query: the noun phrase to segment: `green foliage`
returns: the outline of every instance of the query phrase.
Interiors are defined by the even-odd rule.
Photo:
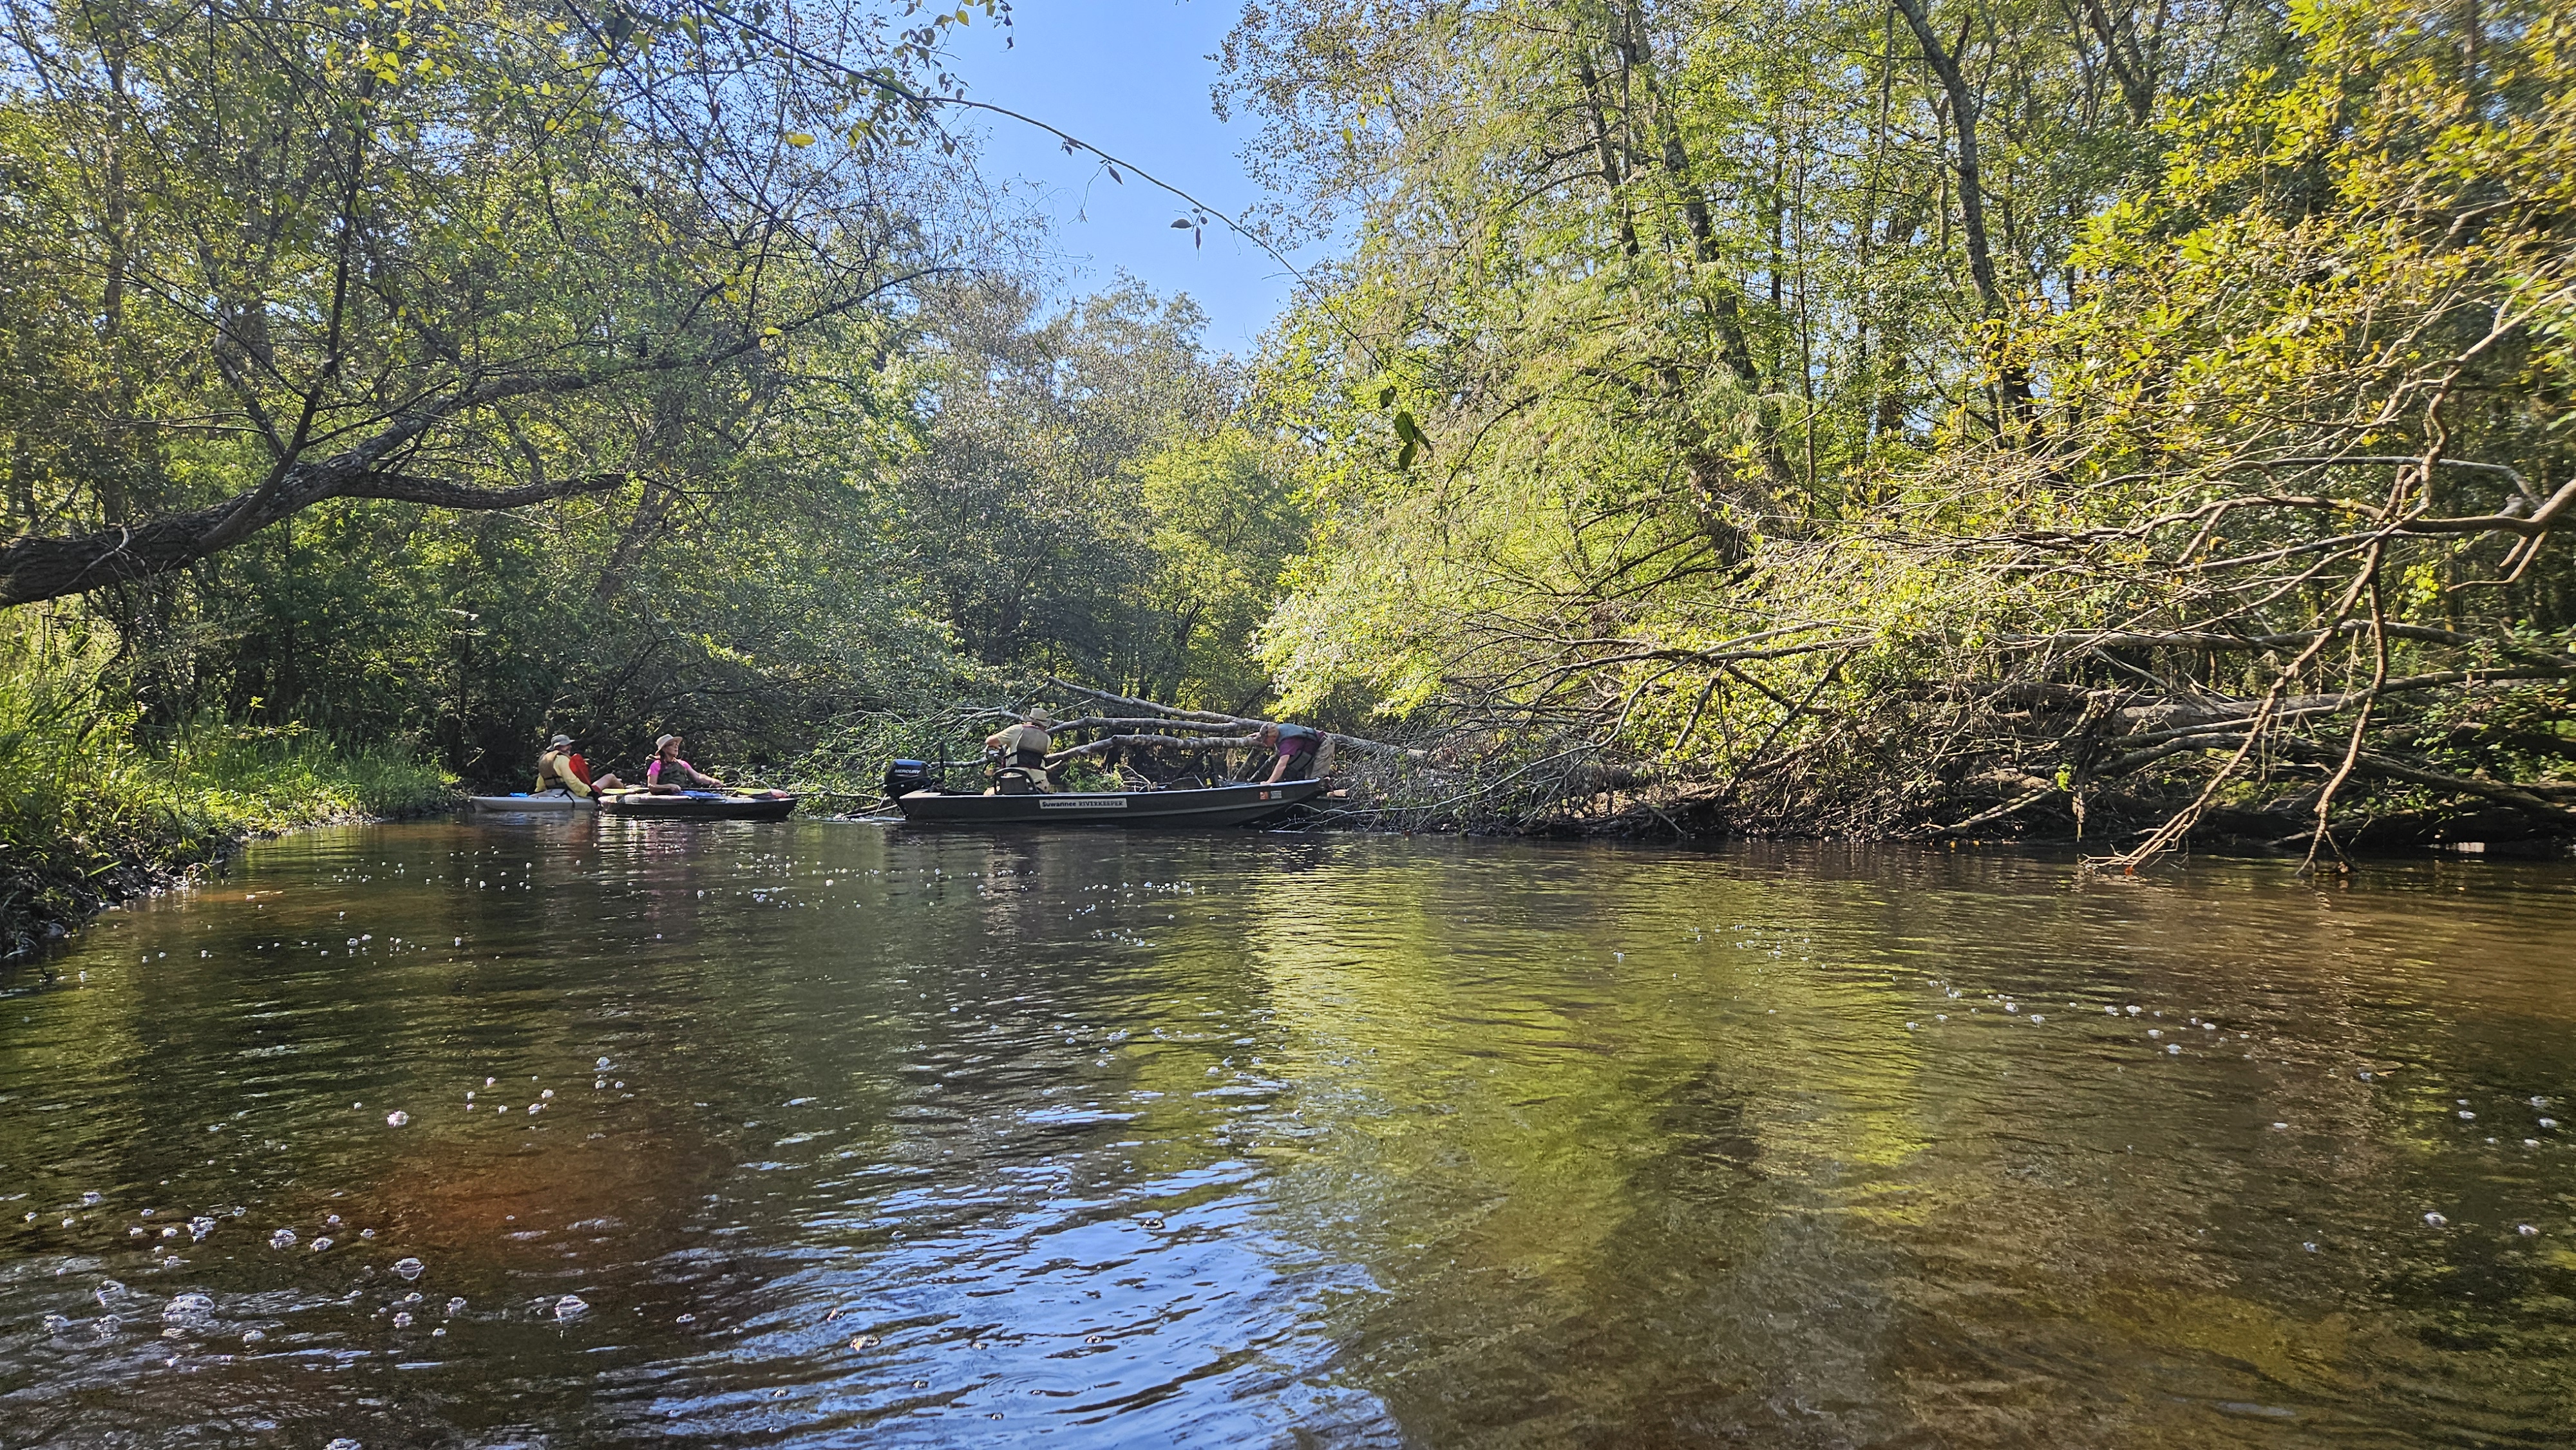
[[[115,672],[112,656],[95,637],[43,617],[17,617],[0,632],[0,956],[24,951],[44,923],[76,920],[104,899],[158,884],[171,873],[211,860],[240,838],[338,819],[419,812],[452,802],[453,778],[421,759],[414,741],[382,739],[349,749],[301,727],[245,728],[206,717],[174,732],[147,735]]]
[[[1516,813],[1621,809],[1638,799],[1802,830],[1903,830],[2020,799],[2081,819],[2087,792],[2151,803],[2199,790],[2198,759],[2260,739],[2243,803],[2332,801],[2336,760],[2378,781],[2377,813],[2477,797],[2555,821],[2569,787],[2555,730],[2576,606],[2566,552],[2523,524],[2569,481],[2576,93],[2565,18],[2547,9],[2304,4],[2279,27],[2232,7],[1936,8],[1918,32],[1881,6],[1519,3],[1469,8],[1288,0],[1251,6],[1226,50],[1235,99],[1269,124],[1269,177],[1313,212],[1356,222],[1354,254],[1308,293],[1259,366],[1260,397],[1300,438],[1319,539],[1259,642],[1292,709],[1344,704],[1414,721],[1513,786]],[[1974,161],[1984,229],[1959,186]]]

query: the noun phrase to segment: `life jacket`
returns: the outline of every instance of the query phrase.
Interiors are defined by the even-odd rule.
[[[539,758],[536,794],[562,788],[578,798],[586,798],[592,794],[586,762],[576,754],[548,750]]]
[[[1011,754],[1012,764],[1020,767],[1042,769],[1052,743],[1048,732],[1036,726],[1022,723],[1000,732],[1004,747]]]

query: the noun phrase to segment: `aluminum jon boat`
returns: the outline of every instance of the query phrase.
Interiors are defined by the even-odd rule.
[[[1320,780],[1298,780],[1267,784],[1243,784],[1204,789],[1139,792],[1071,792],[1007,795],[960,794],[920,789],[896,797],[895,803],[908,822],[925,824],[996,825],[1007,824],[1066,824],[1184,827],[1242,825],[1274,815],[1314,796],[1325,787]]]

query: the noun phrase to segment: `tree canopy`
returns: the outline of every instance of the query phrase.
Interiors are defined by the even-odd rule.
[[[1051,676],[1221,713],[1290,712],[1434,746],[1435,783],[1377,780],[1372,808],[1415,821],[1890,833],[2071,829],[2133,863],[2209,824],[2331,855],[2342,836],[2576,825],[2570,448],[2571,33],[2550,6],[1773,0],[1253,0],[1223,47],[1219,105],[1262,129],[1246,159],[1275,201],[1243,224],[1267,244],[1333,247],[1252,358],[1210,356],[1195,307],[1127,283],[1068,299],[1046,270],[1043,227],[981,181],[943,37],[974,15],[883,4],[420,0],[415,5],[53,0],[12,10],[0,85],[0,436],[0,602],[109,632],[146,721],[285,713],[341,733],[406,729],[470,772],[558,724],[634,741],[681,720],[771,760]]]
[[[1349,262],[1316,283],[1265,365],[1265,386],[1307,438],[1326,539],[1263,641],[1289,701],[1440,720],[1460,750],[1529,763],[1511,810],[1713,815],[1742,829],[1960,830],[2028,811],[2083,829],[2088,802],[2142,833],[2122,858],[2168,844],[2211,809],[2323,848],[2332,803],[2358,777],[2384,786],[2356,816],[2437,819],[2446,800],[2567,824],[2568,566],[2550,528],[2569,503],[2569,28],[2550,7],[2071,5],[1557,3],[1410,6],[1312,1],[1251,6],[1226,50],[1234,101],[1265,121],[1274,184],[1359,225]]]

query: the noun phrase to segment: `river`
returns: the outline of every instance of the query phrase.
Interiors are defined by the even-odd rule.
[[[1289,834],[934,833],[863,823],[582,822],[334,828],[262,844],[205,888],[107,916],[50,964],[0,981],[0,1446],[1066,1445],[1491,1446],[2368,1446],[2569,1444],[2576,1421],[2576,1154],[2576,875],[2562,864],[2376,863],[2349,885],[2311,888],[2282,864],[2203,861],[2141,881],[2083,881],[2061,860],[1844,846],[1678,851]]]

